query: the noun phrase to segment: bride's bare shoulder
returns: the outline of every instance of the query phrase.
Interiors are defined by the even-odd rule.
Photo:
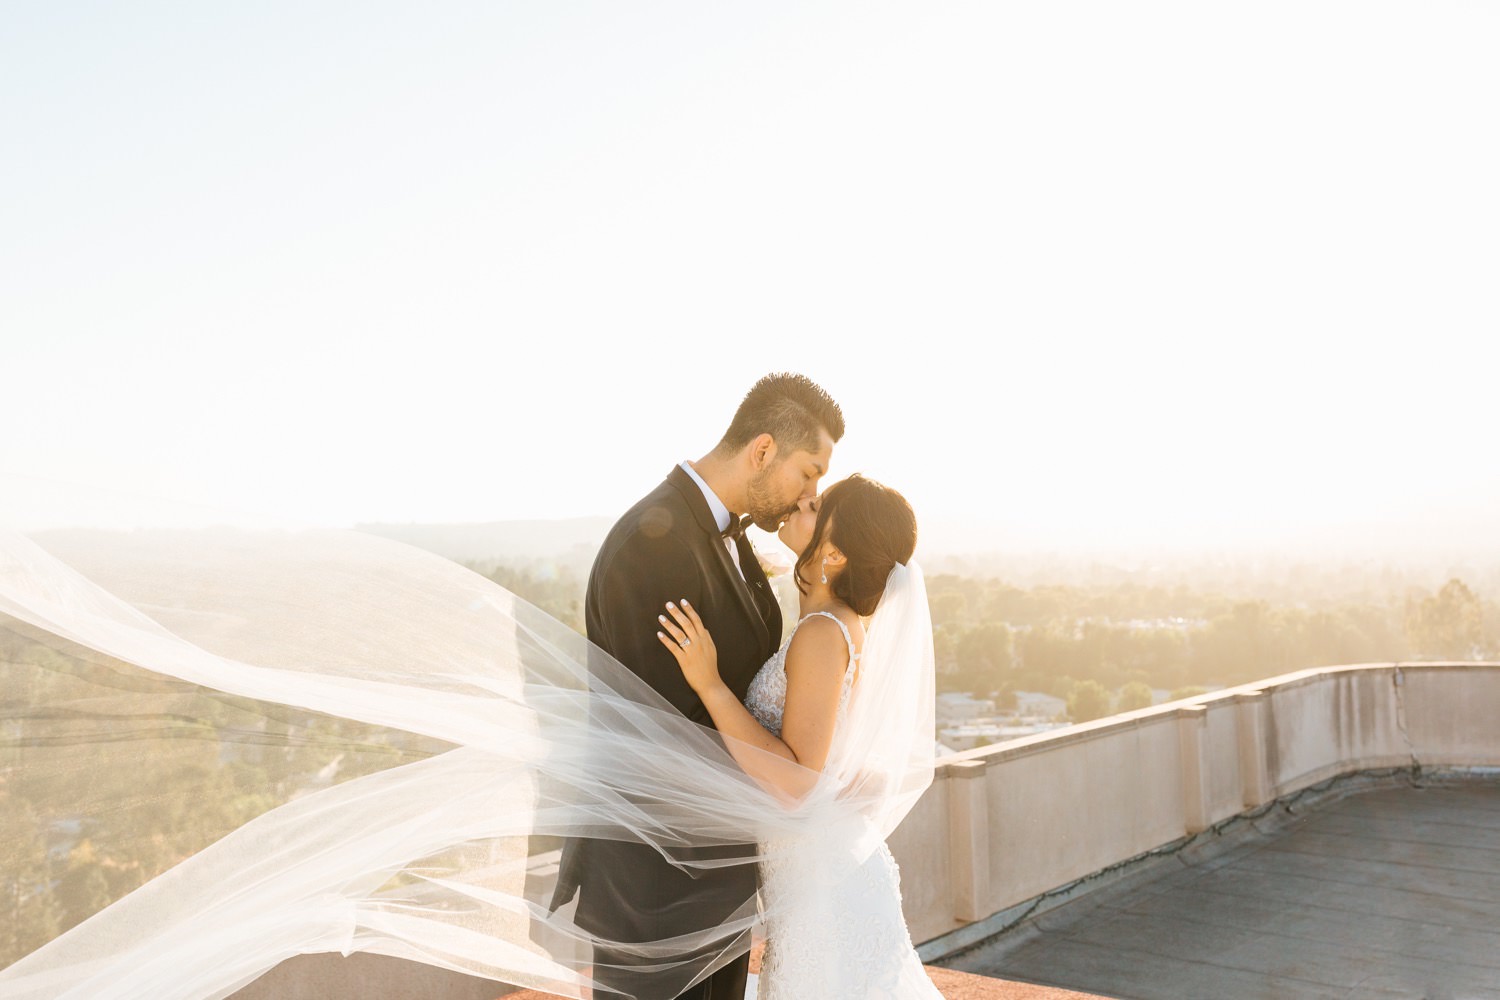
[[[787,666],[790,671],[795,665],[812,664],[825,664],[838,667],[840,671],[848,665],[850,640],[858,648],[862,641],[863,631],[858,616],[848,609],[831,608],[824,612],[810,614],[801,621],[792,637],[787,653]]]

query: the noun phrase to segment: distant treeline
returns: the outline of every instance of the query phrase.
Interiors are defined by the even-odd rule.
[[[1269,599],[1248,599],[1186,584],[1159,586],[1122,582],[1019,587],[996,578],[945,574],[928,576],[940,690],[972,692],[1009,704],[1016,690],[1041,691],[1069,699],[1074,721],[1149,703],[1149,689],[1166,690],[1180,696],[1205,688],[1233,685],[1309,667],[1404,660],[1479,660],[1500,658],[1500,607],[1457,578],[1434,590],[1411,586],[1399,595],[1340,600],[1293,600],[1283,586]],[[526,566],[473,567],[553,616],[582,632],[583,576],[567,568],[537,561]]]
[[[1500,606],[1483,599],[1461,580],[1453,579],[1434,592],[1413,588],[1400,598],[1365,603],[1291,604],[1229,598],[1187,587],[1147,587],[1132,584],[1016,587],[996,579],[938,575],[928,578],[941,689],[999,695],[1003,704],[1012,690],[1039,690],[1078,702],[1080,685],[1091,681],[1089,702],[1097,702],[1096,685],[1111,696],[1113,710],[1140,706],[1142,688],[1166,689],[1181,696],[1194,689],[1238,684],[1308,667],[1401,660],[1483,660],[1500,656]],[[1093,716],[1094,704],[1072,714]]]
[[[496,564],[465,564],[471,569],[492,580],[509,591],[580,633],[584,633],[583,602],[587,578],[568,566],[549,561],[537,560],[524,565]]]

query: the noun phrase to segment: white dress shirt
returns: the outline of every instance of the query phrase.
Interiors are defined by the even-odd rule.
[[[691,477],[701,490],[715,520],[718,529],[721,533],[729,527],[733,516],[724,503],[695,470],[687,460],[680,463],[680,467]],[[740,562],[738,549],[734,539],[726,537],[722,540],[743,580],[744,570]]]

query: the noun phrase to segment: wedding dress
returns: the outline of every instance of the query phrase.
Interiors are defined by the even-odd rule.
[[[941,1000],[914,950],[902,911],[898,867],[883,841],[862,861],[855,860],[835,829],[766,842],[761,867],[761,895],[768,913],[767,942],[758,983],[758,1000],[804,1000],[809,997],[856,1000]],[[746,696],[746,707],[770,732],[780,735],[787,693],[786,658],[790,635],[752,680]],[[844,634],[850,656],[836,715],[835,741],[846,719],[859,656],[845,623],[829,612],[814,612],[799,620],[798,627],[816,615],[832,619]]]

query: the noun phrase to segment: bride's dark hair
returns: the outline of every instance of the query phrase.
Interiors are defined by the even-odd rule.
[[[883,592],[890,572],[896,563],[906,563],[913,554],[917,537],[916,519],[910,504],[900,493],[857,473],[829,487],[823,494],[811,539],[795,565],[794,578],[800,590],[805,593],[810,585],[804,571],[827,536],[848,560],[832,584],[833,595],[863,617],[872,614]]]

